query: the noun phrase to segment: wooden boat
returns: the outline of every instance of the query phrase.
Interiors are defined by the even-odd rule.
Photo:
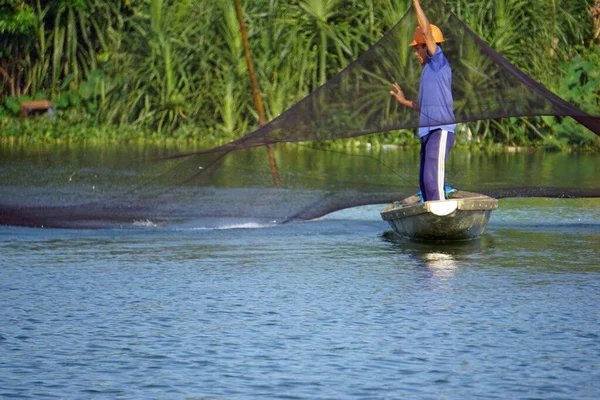
[[[455,190],[448,194],[446,200],[421,202],[421,197],[415,194],[401,201],[393,203],[381,212],[382,218],[387,221],[396,233],[409,239],[425,241],[456,241],[476,239],[482,234],[486,227],[492,211],[498,208],[498,200],[488,196],[476,193]]]

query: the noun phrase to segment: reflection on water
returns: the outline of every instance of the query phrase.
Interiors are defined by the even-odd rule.
[[[38,148],[0,143],[0,215],[6,223],[26,223],[37,226],[124,226],[138,220],[134,227],[147,227],[139,222],[148,220],[155,224],[182,223],[207,217],[252,217],[280,221],[316,218],[340,208],[362,204],[387,203],[414,193],[418,190],[418,152],[413,149],[337,151],[326,149],[317,150],[291,144],[278,147],[277,155],[282,181],[281,187],[272,188],[272,176],[262,149],[229,153],[225,158],[212,154],[206,158],[179,158],[166,161],[163,157],[172,152],[186,150],[147,146],[42,146]],[[600,167],[593,155],[549,154],[534,152],[496,156],[455,151],[449,161],[447,182],[456,188],[503,196],[545,195],[562,196],[580,190],[600,193]]]
[[[437,252],[432,252],[423,254],[423,259],[427,268],[432,272],[432,277],[437,279],[444,280],[452,278],[455,274],[457,267],[458,267],[457,262],[453,256],[449,253]]]

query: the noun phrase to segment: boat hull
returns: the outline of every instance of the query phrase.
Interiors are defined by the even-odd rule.
[[[428,241],[459,241],[472,240],[481,236],[485,229],[493,211],[498,207],[498,200],[484,195],[468,192],[456,191],[451,194],[447,200],[421,203],[419,197],[413,196],[391,205],[381,212],[382,218],[387,221],[395,232],[402,236],[413,240]]]

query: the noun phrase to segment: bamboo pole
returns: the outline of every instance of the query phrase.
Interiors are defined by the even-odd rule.
[[[243,19],[243,15],[240,0],[234,0],[236,13],[240,28],[241,37],[251,85],[253,93],[253,98],[259,117],[259,122],[261,126],[265,126],[267,123],[255,73],[255,71],[251,56],[250,51],[246,27]],[[274,152],[270,144],[266,144],[274,185],[277,186],[280,184],[280,179]]]

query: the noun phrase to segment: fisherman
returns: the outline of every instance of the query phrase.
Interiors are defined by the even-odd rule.
[[[453,108],[453,98],[451,89],[452,75],[451,68],[439,44],[444,42],[441,30],[429,22],[422,9],[419,0],[413,0],[413,5],[417,15],[418,26],[415,30],[410,46],[414,48],[415,56],[423,68],[421,75],[418,102],[413,101],[406,98],[401,88],[397,83],[393,83],[393,90],[389,92],[402,105],[420,112],[420,120],[418,133],[421,142],[419,182],[423,201],[440,200],[445,200],[445,165],[446,159],[454,142],[454,134],[456,126]]]

